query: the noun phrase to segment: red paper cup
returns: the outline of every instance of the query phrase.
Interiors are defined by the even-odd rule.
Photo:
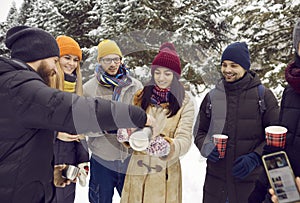
[[[265,128],[266,139],[267,145],[268,145],[276,147],[284,148],[285,147],[286,137],[287,129],[285,127],[279,126],[270,126]]]
[[[220,134],[216,134],[214,135],[213,136],[213,141],[214,143],[217,147],[219,154],[219,158],[224,158],[225,156],[226,148],[228,137],[227,135]]]

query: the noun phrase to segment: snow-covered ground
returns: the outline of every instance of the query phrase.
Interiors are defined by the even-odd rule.
[[[201,156],[198,150],[193,143],[191,147],[186,155],[181,158],[182,169],[183,183],[183,203],[198,203],[202,201],[203,191],[202,193],[203,186],[206,170],[206,159]],[[78,184],[77,184],[76,192],[76,196],[75,203],[88,203],[88,186],[82,187]],[[113,198],[113,203],[117,203],[121,200],[116,190],[115,189],[115,194]]]

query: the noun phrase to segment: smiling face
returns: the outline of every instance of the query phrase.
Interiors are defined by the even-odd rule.
[[[111,54],[104,56],[105,57],[99,59],[99,62],[105,72],[110,75],[115,76],[118,72],[121,61],[121,59],[119,55],[115,54]]]
[[[165,89],[171,86],[172,81],[174,76],[173,72],[168,68],[162,67],[158,67],[154,70],[153,74],[154,76],[154,80],[157,86],[162,89]]]
[[[222,65],[221,70],[222,74],[227,82],[233,82],[243,77],[246,71],[244,68],[232,61],[226,60],[225,59],[222,63]]]
[[[69,54],[65,54],[67,55],[64,55],[59,58],[59,62],[60,66],[64,72],[64,73],[68,74],[72,74],[77,67],[78,67],[79,61],[79,57],[74,55]]]

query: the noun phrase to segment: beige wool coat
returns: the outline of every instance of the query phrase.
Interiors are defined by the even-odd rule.
[[[192,131],[194,119],[194,103],[190,96],[186,93],[182,106],[176,114],[170,118],[167,118],[166,114],[167,110],[164,106],[150,105],[146,111],[156,119],[159,134],[171,138],[173,146],[172,152],[164,159],[148,155],[143,152],[134,151],[129,164],[122,193],[121,203],[182,203],[182,182],[181,167],[179,157],[185,154],[190,148],[192,140]],[[138,92],[135,96],[134,101],[135,105],[140,105],[141,92]]]

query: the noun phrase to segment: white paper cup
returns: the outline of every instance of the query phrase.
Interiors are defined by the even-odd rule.
[[[137,151],[144,151],[149,145],[149,138],[147,134],[146,134],[141,130],[139,131],[135,131],[137,132],[132,133],[129,139],[129,143],[132,148]]]

